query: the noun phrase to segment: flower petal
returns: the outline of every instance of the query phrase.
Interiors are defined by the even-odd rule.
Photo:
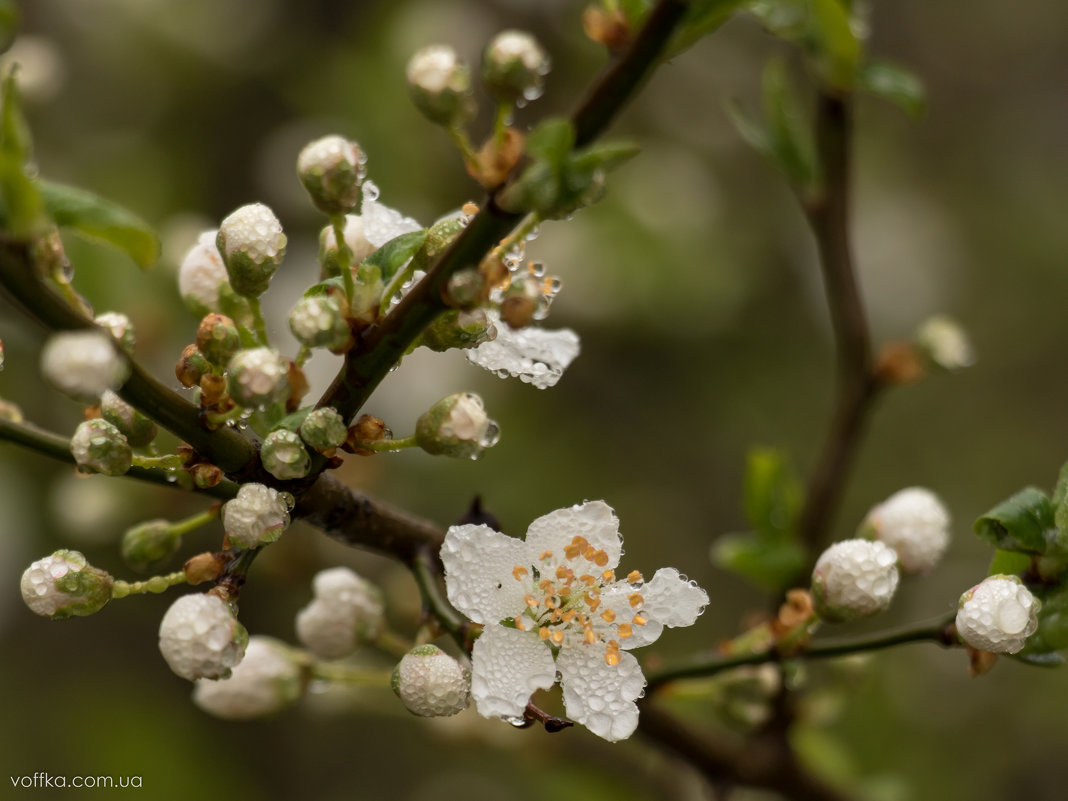
[[[607,562],[598,567],[611,569],[617,567],[622,551],[622,540],[619,533],[619,521],[610,507],[602,501],[593,501],[554,511],[533,521],[527,531],[526,542],[535,556],[545,551],[554,551],[554,557],[577,536],[585,538],[594,549],[601,550],[607,554]]]
[[[694,582],[686,579],[674,568],[661,568],[645,586],[642,591],[645,608],[651,618],[669,627],[692,626],[709,602],[708,594]]]
[[[487,627],[475,642],[472,654],[472,670],[471,693],[479,713],[486,717],[521,717],[532,693],[539,689],[547,689],[555,683],[556,670],[550,649],[533,633],[494,625]]]
[[[542,390],[557,384],[564,371],[579,353],[579,339],[576,333],[569,329],[546,330],[532,326],[517,330],[500,321],[498,315],[492,315],[497,333],[495,338],[465,352],[469,361],[502,377],[509,376],[516,377]]]
[[[644,608],[645,587],[636,587],[625,581],[618,581],[604,588],[600,595],[603,608],[614,613],[614,627],[610,627],[611,633],[603,635],[605,639],[616,639],[623,650],[629,650],[649,644],[657,640],[663,631],[664,625]],[[631,637],[621,637],[616,627],[620,624],[630,624]],[[643,595],[643,605],[636,608],[630,601],[635,592]],[[645,624],[637,624],[633,622],[639,610]]]
[[[441,549],[441,558],[444,565],[448,601],[459,611],[477,623],[495,624],[506,618],[515,616],[525,609],[524,596],[531,591],[532,581],[531,576],[514,570],[516,565],[529,569],[528,546],[524,542],[497,532],[485,525],[466,524],[451,527],[448,531]]]
[[[604,739],[614,742],[629,737],[638,726],[638,710],[634,701],[643,693],[646,682],[636,658],[631,653],[621,652],[618,664],[611,666],[606,663],[603,647],[579,645],[563,648],[557,658],[556,667],[560,671],[566,712],[569,717]]]

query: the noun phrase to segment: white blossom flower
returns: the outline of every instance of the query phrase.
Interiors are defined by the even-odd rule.
[[[197,706],[216,717],[233,720],[245,720],[274,714],[298,699],[303,690],[300,666],[284,644],[271,638],[257,635],[249,638],[244,657],[228,678],[215,680],[203,678],[196,680],[193,699]]]
[[[567,716],[611,742],[629,737],[637,727],[638,709],[634,702],[642,693],[646,681],[630,649],[656,641],[664,627],[691,626],[708,602],[708,594],[673,568],[660,569],[648,583],[636,570],[617,581],[614,570],[623,551],[618,518],[602,500],[558,510],[533,521],[524,540],[508,537],[484,525],[451,526],[441,549],[449,601],[473,621],[486,625],[472,652],[472,694],[479,712],[486,717],[520,718],[533,691],[552,687],[559,673]]]
[[[948,371],[955,371],[972,365],[975,361],[975,352],[966,331],[954,320],[941,314],[925,321],[916,332],[916,341],[933,363]]]
[[[547,330],[532,326],[516,330],[501,322],[497,312],[490,312],[489,317],[496,332],[493,338],[465,352],[468,361],[494,373],[500,377],[517,377],[539,389],[543,389],[554,386],[562,376],[564,371],[579,354],[580,347],[578,335],[570,329]]]
[[[950,538],[950,515],[935,493],[920,487],[911,487],[899,491],[872,509],[868,514],[862,526],[862,531],[868,530],[879,540],[891,547],[897,553],[901,569],[909,573],[922,574],[930,572],[938,563],[948,546]]]
[[[1028,637],[1035,632],[1038,626],[1037,614],[1041,604],[1016,576],[995,575],[987,578],[961,596],[955,623],[958,634],[965,643],[978,650],[996,653],[1017,653],[1023,648]]]

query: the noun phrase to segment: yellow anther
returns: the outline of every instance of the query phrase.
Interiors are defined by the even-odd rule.
[[[575,544],[571,544],[564,547],[565,557],[570,560],[576,558],[582,553],[582,548]]]
[[[628,602],[634,609],[642,605],[644,600],[642,595],[639,593],[634,593],[628,596]]]
[[[567,578],[572,575],[573,575],[573,571],[563,566],[558,566],[555,574],[557,578],[562,580]]]
[[[546,550],[539,556],[539,560],[543,561],[551,558],[552,554],[551,550]]]
[[[514,577],[517,581],[521,580],[523,576],[528,575],[529,571],[524,567],[520,565],[516,565],[513,569],[512,573]]]
[[[596,635],[592,627],[586,627],[584,631],[584,642],[587,644],[594,644],[596,641]]]
[[[538,632],[539,638],[544,641],[549,639],[550,635],[550,631],[548,627],[542,625]]]
[[[634,570],[629,573],[627,577],[627,581],[632,584],[642,582],[643,578],[642,574],[638,570]]]
[[[611,609],[607,609],[601,613],[600,617],[608,623],[612,623],[616,617],[616,613]]]
[[[599,566],[603,567],[607,565],[609,561],[608,554],[602,550],[598,550],[595,554],[593,561]]]
[[[562,620],[565,622],[570,622],[575,617],[576,613],[574,610],[568,610],[562,613]]]
[[[579,580],[586,584],[588,586],[592,586],[596,583],[597,579],[593,576],[589,574],[584,574],[579,576]]]
[[[626,623],[620,623],[617,628],[618,635],[622,638],[628,638],[633,635],[633,631],[631,625]]]
[[[558,623],[563,621],[563,613],[558,609],[553,608],[551,615],[551,619],[553,623]]]
[[[563,631],[558,629],[558,630],[552,632],[551,638],[554,644],[559,645],[564,641],[565,635]]]
[[[523,598],[528,607],[532,608],[536,608],[538,605],[538,600],[532,595],[528,594]]]
[[[544,603],[547,609],[554,609],[558,606],[558,602],[555,596],[545,596]]]
[[[592,545],[587,544],[583,551],[583,557],[589,561],[593,561],[596,555],[597,551]]]
[[[609,569],[602,572],[602,581],[605,583],[612,583],[615,579],[615,574],[613,570]]]
[[[640,614],[635,614],[632,621],[634,625],[642,626],[647,624],[647,618]]]
[[[514,622],[517,629],[525,631],[526,629],[522,621],[521,616],[517,615],[514,619]]]
[[[581,550],[584,550],[589,544],[587,540],[582,536],[576,535],[573,539],[571,544],[577,547]]]
[[[605,661],[608,666],[617,666],[620,661],[620,656],[618,652],[606,651],[605,656]]]
[[[549,593],[553,588],[553,582],[549,579],[544,579],[539,582],[539,588],[545,593]]]

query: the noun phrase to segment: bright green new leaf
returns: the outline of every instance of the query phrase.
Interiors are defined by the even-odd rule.
[[[637,155],[640,151],[640,147],[635,143],[624,141],[608,141],[592,145],[574,154],[568,163],[568,171],[590,173],[599,170],[609,171],[616,168]]]
[[[1044,553],[1047,549],[1049,534],[1055,532],[1053,506],[1048,496],[1038,488],[1028,487],[1009,498],[975,521],[974,531],[980,538],[997,548],[1027,553]]]
[[[1020,655],[1026,661],[1030,661],[1037,657],[1047,657],[1057,651],[1068,648],[1068,582],[1050,587],[1033,589],[1042,603],[1038,613],[1038,627],[1035,633],[1030,636]]]
[[[366,259],[362,264],[376,266],[381,270],[382,281],[389,281],[397,271],[411,258],[417,253],[427,239],[427,231],[423,230],[403,234],[391,240],[379,248]]]
[[[26,173],[26,164],[31,156],[32,144],[29,129],[22,114],[14,71],[10,71],[4,78],[2,104],[0,108],[0,223],[12,236],[29,238],[37,235],[46,223],[40,194],[36,185]]]
[[[835,88],[847,90],[853,88],[861,56],[861,46],[851,27],[848,10],[841,0],[809,0],[809,8],[811,31],[817,59],[826,81]]]
[[[802,502],[802,490],[799,482],[782,452],[772,449],[757,448],[749,451],[744,486],[744,509],[747,519],[754,530],[761,534],[777,536],[782,539],[792,538]]]
[[[277,430],[285,430],[297,432],[307,416],[316,408],[312,406],[308,406],[299,409],[287,415],[274,424],[272,431]]]
[[[536,160],[547,164],[555,171],[562,170],[571,153],[575,140],[574,126],[566,119],[553,117],[545,120],[538,124],[528,137],[525,148],[527,155]]]
[[[1029,569],[1033,558],[1028,554],[1010,550],[998,549],[995,553],[988,570],[988,575],[1017,575]]]
[[[744,577],[760,589],[770,592],[780,592],[792,582],[803,568],[805,559],[804,549],[795,542],[782,536],[770,535],[759,532],[746,532],[723,535],[712,545],[711,560],[718,566]]]
[[[913,117],[919,117],[925,112],[927,103],[926,90],[918,76],[902,67],[888,62],[872,61],[862,66],[857,77],[858,87],[897,106]]]
[[[773,162],[775,159],[768,132],[761,123],[755,120],[744,111],[736,101],[730,99],[725,105],[725,110],[730,120],[744,141],[760,154]]]
[[[58,226],[69,228],[88,238],[102,241],[127,253],[139,267],[144,269],[152,266],[159,257],[160,243],[154,231],[143,219],[117,204],[102,198],[89,191],[41,180],[39,185],[46,210]]]

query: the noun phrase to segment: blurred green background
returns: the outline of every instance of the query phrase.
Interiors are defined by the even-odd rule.
[[[713,602],[695,628],[668,632],[643,659],[671,661],[730,636],[767,600],[708,561],[709,543],[745,526],[739,498],[745,454],[754,444],[786,448],[801,471],[810,469],[830,412],[834,359],[813,245],[792,196],[775,172],[739,140],[722,108],[729,97],[755,109],[762,64],[781,47],[748,19],[740,19],[663,68],[612,129],[641,143],[645,153],[611,177],[607,199],[567,224],[549,224],[529,250],[565,283],[547,324],[578,329],[584,351],[556,388],[544,392],[482,372],[458,357],[416,353],[390,377],[368,406],[401,435],[432,401],[457,390],[478,391],[503,430],[503,440],[478,463],[411,454],[348,460],[343,473],[355,486],[448,525],[477,492],[513,535],[542,513],[587,499],[605,498],[621,518],[628,570],[675,565],[710,591]],[[285,310],[316,274],[314,240],[321,223],[295,179],[295,155],[309,139],[335,131],[360,141],[384,201],[425,223],[478,196],[443,134],[422,120],[407,100],[403,66],[415,48],[448,41],[472,61],[495,31],[512,26],[536,32],[555,60],[544,97],[520,114],[521,122],[569,109],[603,59],[580,32],[581,3],[568,0],[367,0],[27,0],[17,52],[42,175],[95,190],[144,214],[164,237],[164,260],[147,275],[112,251],[70,240],[77,286],[101,310],[125,311],[137,324],[139,357],[165,381],[196,323],[176,299],[174,267],[194,237],[240,204],[260,200],[275,208],[290,235],[290,253],[266,300],[273,334],[285,342]],[[1068,452],[1064,355],[1068,188],[1068,11],[1061,2],[940,4],[901,0],[870,7],[871,50],[916,69],[929,88],[930,111],[917,122],[878,100],[863,99],[858,111],[855,244],[875,340],[903,338],[932,313],[950,312],[971,332],[980,359],[972,369],[888,393],[878,408],[832,534],[847,537],[870,506],[904,486],[925,485],[941,494],[955,517],[952,551],[931,577],[904,582],[891,612],[856,631],[942,616],[985,572],[989,553],[970,533],[971,520],[1025,484],[1051,485]],[[167,799],[216,793],[231,798],[399,799],[704,798],[699,779],[638,739],[612,747],[577,729],[552,737],[484,721],[471,710],[444,723],[413,720],[387,690],[318,693],[273,721],[243,724],[216,722],[189,703],[189,685],[171,674],[156,651],[156,628],[171,597],[130,598],[94,617],[53,624],[33,616],[17,598],[24,566],[58,547],[78,547],[96,564],[129,579],[115,546],[125,527],[148,517],[179,517],[204,506],[194,498],[128,481],[77,477],[67,468],[0,443],[0,765],[0,797],[47,796],[46,790],[7,790],[8,778],[36,773],[143,776],[142,790],[79,791],[78,797]],[[876,799],[1063,798],[1067,676],[1003,660],[983,679],[968,679],[965,654],[920,644],[878,655],[868,663],[814,664],[797,742],[824,771]],[[293,641],[293,615],[310,597],[309,577],[322,566],[349,563],[387,588],[394,627],[412,633],[414,584],[387,560],[349,551],[297,526],[256,563],[240,609],[249,630]],[[0,332],[7,354],[0,395],[21,405],[31,421],[63,433],[73,432],[81,409],[43,385],[35,367],[43,333],[0,297]],[[186,554],[214,547],[221,532],[216,527],[188,537]],[[709,703],[679,698],[678,710],[706,722],[715,718]],[[337,367],[333,356],[317,355],[310,366],[320,389]]]

